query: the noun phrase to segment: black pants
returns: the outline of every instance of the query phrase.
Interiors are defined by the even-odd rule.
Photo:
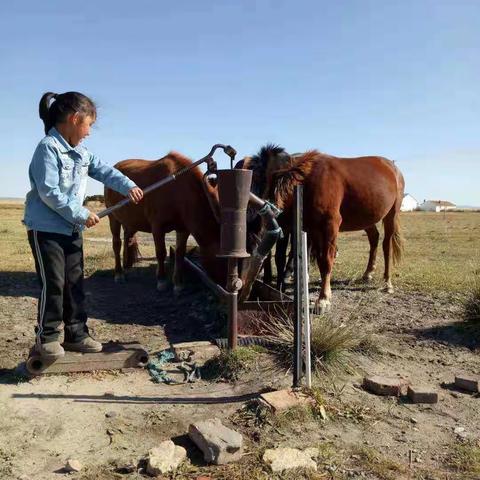
[[[37,342],[44,343],[58,341],[60,333],[60,324],[64,321],[64,341],[69,342],[77,342],[88,336],[87,315],[84,307],[85,297],[83,283],[83,241],[81,232],[70,235],[66,235],[29,230],[28,239],[34,256],[37,275],[42,289],[38,306],[38,323],[35,329]]]

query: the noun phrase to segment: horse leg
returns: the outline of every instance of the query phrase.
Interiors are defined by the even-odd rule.
[[[326,220],[319,231],[322,232],[322,237],[321,242],[317,242],[317,246],[316,250],[317,256],[317,261],[321,276],[321,284],[319,297],[316,301],[315,309],[319,314],[323,314],[331,309],[331,287],[330,283],[332,270],[335,259],[336,251],[336,242],[341,220],[342,219],[333,217]]]
[[[161,292],[165,291],[168,287],[165,269],[166,250],[165,241],[165,233],[161,227],[157,226],[152,226],[152,234],[154,239],[156,256],[157,258],[157,290]]]
[[[373,278],[373,273],[376,267],[376,259],[377,251],[379,240],[379,232],[375,224],[374,225],[364,230],[367,234],[370,246],[370,250],[368,264],[365,273],[363,274],[362,281],[369,283]]]
[[[263,263],[263,282],[270,285],[272,281],[272,259],[271,252],[269,252]]]
[[[124,272],[122,267],[121,256],[122,241],[121,238],[121,223],[112,215],[108,215],[109,223],[112,236],[112,247],[114,254],[115,259],[114,280],[117,283],[125,283],[125,277]]]
[[[400,203],[394,205],[383,221],[384,225],[384,236],[383,245],[385,264],[384,282],[385,281],[384,291],[388,293],[393,293],[394,291],[391,279],[391,275],[390,273],[392,260],[395,265],[400,261],[402,253],[402,241],[400,233],[399,218],[399,207]]]
[[[289,233],[285,233],[284,237],[278,240],[275,253],[275,261],[277,272],[277,289],[281,291],[285,290],[285,274],[286,254],[289,242]]]
[[[175,260],[173,278],[174,290],[174,294],[177,295],[184,289],[184,258],[186,253],[187,241],[190,233],[183,231],[176,231],[176,239]]]

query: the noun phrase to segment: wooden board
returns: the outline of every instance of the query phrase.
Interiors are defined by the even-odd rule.
[[[110,342],[103,345],[103,351],[96,353],[65,352],[65,356],[59,359],[53,360],[46,360],[41,357],[32,349],[26,363],[26,367],[29,373],[33,375],[39,375],[55,373],[81,372],[97,370],[111,370],[127,368],[144,367],[148,362],[149,358],[148,353],[143,346],[135,342],[124,343]]]

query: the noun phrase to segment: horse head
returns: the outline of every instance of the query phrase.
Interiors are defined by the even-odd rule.
[[[268,198],[267,195],[269,188],[269,182],[272,176],[273,172],[283,169],[291,165],[292,161],[291,156],[280,146],[272,144],[268,144],[262,148],[255,156],[245,158],[243,168],[252,170],[252,184],[251,191],[256,195],[262,198]]]

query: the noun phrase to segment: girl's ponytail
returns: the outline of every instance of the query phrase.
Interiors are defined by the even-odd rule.
[[[48,134],[48,131],[54,126],[56,122],[55,115],[52,115],[53,112],[50,109],[50,103],[52,99],[56,100],[57,94],[50,92],[46,92],[42,97],[39,104],[39,115],[44,124],[45,128],[45,134]]]
[[[49,130],[57,124],[65,121],[68,115],[76,113],[91,117],[94,121],[96,118],[96,107],[94,102],[86,96],[78,92],[66,92],[62,94],[56,94],[51,92],[47,92],[42,97],[39,104],[39,115],[43,122],[45,127],[45,134],[48,134]],[[55,101],[50,103],[52,99]]]

